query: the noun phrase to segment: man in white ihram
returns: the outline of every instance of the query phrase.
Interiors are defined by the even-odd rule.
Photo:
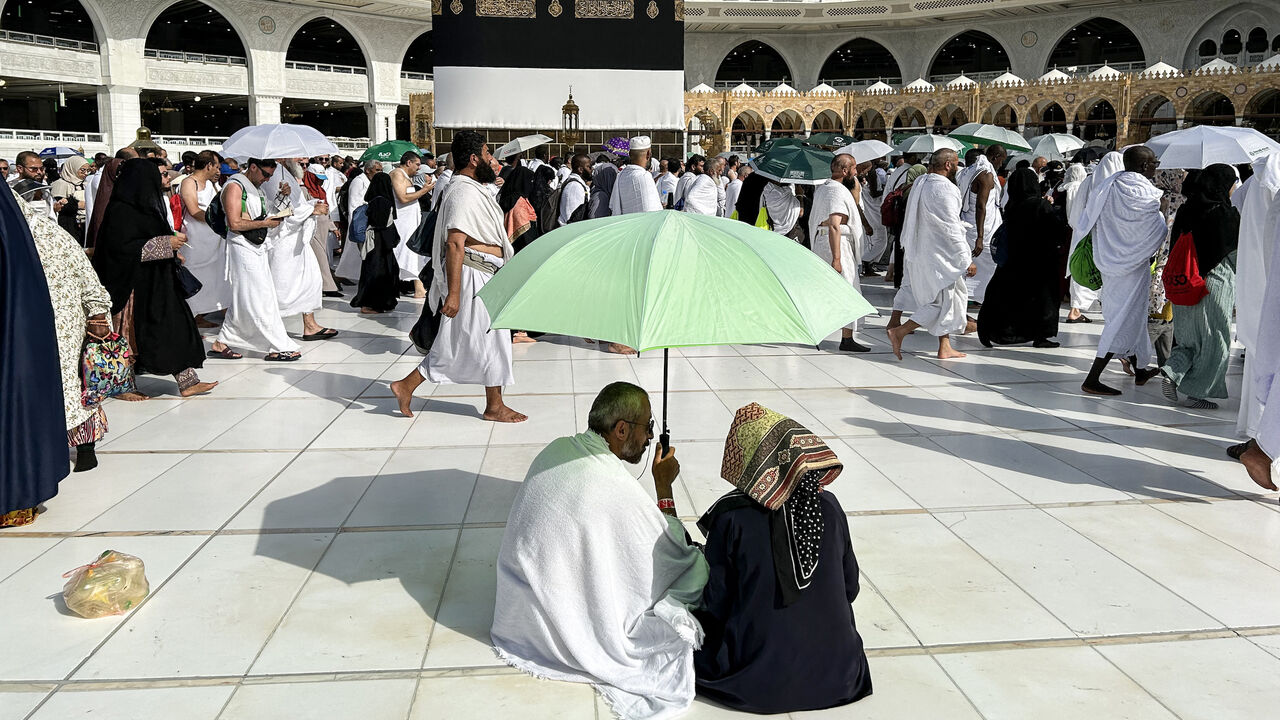
[[[967,239],[966,226],[960,219],[961,193],[954,181],[960,160],[954,150],[944,149],[932,154],[928,173],[919,177],[910,192],[905,213],[902,242],[906,254],[904,263],[917,309],[909,321],[887,331],[895,357],[902,360],[901,349],[904,338],[918,328],[924,328],[939,340],[938,359],[964,358],[966,354],[956,351],[950,344],[950,334],[963,332],[967,326],[966,310],[968,298],[966,283],[977,271]]]
[[[1132,146],[1123,153],[1124,170],[1095,185],[1078,231],[1092,234],[1094,260],[1104,280],[1101,292],[1105,324],[1099,342],[1096,358],[1081,388],[1087,394],[1107,396],[1120,395],[1120,391],[1102,384],[1100,376],[1112,356],[1118,355],[1129,360],[1137,385],[1142,385],[1160,373],[1159,368],[1146,368],[1154,350],[1147,328],[1152,259],[1166,239],[1168,228],[1161,206],[1162,192],[1151,183],[1159,163],[1151,150],[1143,146]]]
[[[859,274],[864,233],[862,219],[854,192],[858,190],[857,180],[854,174],[855,160],[850,154],[835,155],[831,163],[831,177],[816,187],[809,224],[811,244],[816,253],[857,290],[860,286]],[[843,328],[839,350],[846,352],[869,352],[870,348],[857,342],[855,336],[858,320]]]
[[[651,156],[651,140],[647,135],[630,138],[627,164],[620,169],[609,202],[612,217],[633,213],[659,211],[662,207],[654,178],[648,169]]]
[[[267,234],[266,247],[281,318],[302,314],[303,324],[302,341],[328,340],[337,335],[339,331],[319,326],[313,314],[322,307],[322,280],[320,268],[311,249],[311,239],[314,234],[317,215],[328,215],[328,206],[321,202],[305,198],[300,181],[307,158],[279,159],[280,168],[261,185],[270,213],[289,211],[293,213]]]
[[[1231,197],[1240,212],[1240,226],[1236,284],[1236,313],[1237,339],[1246,349],[1237,426],[1237,433],[1245,437],[1256,437],[1262,409],[1253,388],[1254,369],[1262,359],[1259,334],[1264,306],[1263,299],[1268,280],[1267,271],[1278,240],[1277,232],[1280,228],[1280,153],[1273,153],[1254,163],[1254,175]]]

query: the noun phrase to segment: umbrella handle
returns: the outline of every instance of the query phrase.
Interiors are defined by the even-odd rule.
[[[667,422],[667,414],[668,398],[667,393],[668,379],[669,349],[664,349],[663,384],[663,415],[662,432],[659,437],[661,456],[665,456],[670,447],[670,437],[669,428]]]

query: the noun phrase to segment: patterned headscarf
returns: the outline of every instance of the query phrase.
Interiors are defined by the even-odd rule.
[[[628,157],[630,150],[630,143],[627,137],[613,137],[603,144],[602,149],[606,152],[617,157]]]
[[[791,605],[809,585],[817,567],[824,528],[819,493],[841,473],[843,465],[833,451],[815,434],[795,421],[754,402],[738,410],[727,436],[721,476],[739,489],[715,503],[700,523],[709,527],[712,514],[756,503],[770,511],[771,545],[776,574],[784,605]]]

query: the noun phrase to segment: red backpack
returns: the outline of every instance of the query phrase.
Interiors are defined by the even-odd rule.
[[[1176,305],[1189,306],[1196,305],[1209,294],[1206,283],[1199,270],[1197,256],[1191,232],[1184,232],[1177,239],[1162,273],[1162,279],[1168,301]]]
[[[881,203],[881,222],[883,226],[897,233],[901,232],[905,211],[905,188],[899,188],[888,194]]]

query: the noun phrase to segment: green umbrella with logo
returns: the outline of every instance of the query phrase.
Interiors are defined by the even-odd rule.
[[[787,147],[775,149],[751,161],[753,169],[765,177],[786,184],[818,185],[830,177],[830,165],[834,157],[834,153],[807,146]]]
[[[947,134],[951,138],[981,146],[1000,145],[1010,151],[1029,151],[1031,147],[1029,142],[1018,132],[992,124],[974,123],[966,123]]]
[[[734,220],[669,210],[603,218],[565,225],[531,243],[505,265],[479,292],[496,328],[514,328],[605,340],[645,351],[703,345],[790,343],[816,346],[832,332],[875,310],[856,290],[817,255],[784,236]],[[663,432],[667,434],[664,379]]]
[[[399,163],[402,156],[407,152],[421,152],[417,146],[411,142],[400,140],[392,140],[374,145],[364,152],[360,159],[361,161],[370,160]]]
[[[850,136],[838,133],[830,132],[818,132],[810,135],[805,141],[808,145],[827,148],[840,148],[851,144],[855,142],[854,138]]]
[[[764,154],[773,150],[791,147],[800,147],[805,145],[806,143],[803,139],[791,137],[784,137],[780,138],[775,138],[765,141],[755,148],[752,152]]]

